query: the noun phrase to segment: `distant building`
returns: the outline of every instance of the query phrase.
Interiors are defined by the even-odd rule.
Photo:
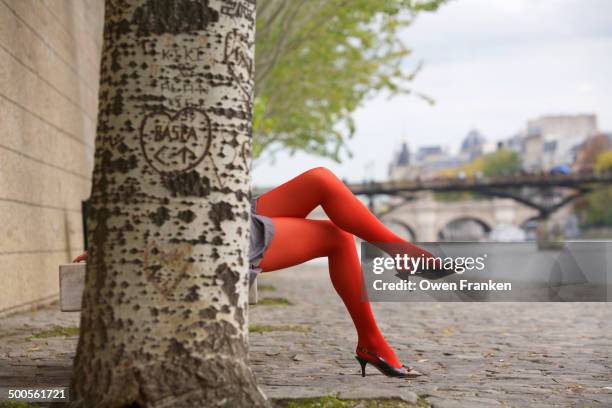
[[[555,166],[566,165],[571,165],[575,159],[576,148],[588,138],[598,132],[596,116],[591,114],[580,114],[578,115],[550,115],[527,121],[525,152],[524,150],[524,159],[525,169],[529,171],[539,170],[548,171]]]
[[[460,154],[465,161],[470,161],[483,154],[487,140],[478,130],[474,129],[467,134],[462,143],[460,150]]]
[[[505,140],[489,142],[477,129],[470,130],[462,141],[458,154],[451,154],[441,146],[435,145],[419,147],[414,154],[409,149],[407,143],[403,143],[389,167],[389,179],[431,179],[437,177],[444,170],[455,168],[472,161],[478,157],[503,148],[518,152],[521,156],[524,170],[530,172],[549,171],[555,167],[563,165],[572,166],[580,153],[582,158],[580,168],[590,167],[585,161],[586,153],[580,150],[585,141],[598,133],[596,116],[591,114],[580,114],[576,115],[548,115],[527,121],[525,129]],[[602,145],[602,138],[598,145]]]
[[[609,134],[599,133],[588,138],[574,149],[575,159],[571,170],[579,172],[586,172],[593,171],[594,169],[597,158],[602,152],[612,149],[612,138]]]
[[[523,155],[525,148],[525,138],[522,133],[518,133],[513,136],[507,139],[497,142],[497,149],[507,149],[515,151]]]
[[[529,133],[523,140],[523,146],[524,148],[522,152],[523,166],[524,170],[528,172],[535,172],[542,169],[542,159],[544,148],[544,144],[542,136],[539,132],[532,131],[530,135]]]
[[[407,144],[404,142],[389,167],[389,175],[390,179],[430,179],[436,177],[440,170],[452,167],[458,166],[461,162],[459,158],[448,154],[441,146],[430,146],[420,147],[415,154],[411,154]]]
[[[548,115],[527,121],[527,130],[536,129],[546,138],[563,139],[584,138],[597,132],[597,119],[595,114],[579,114],[575,115]]]
[[[488,146],[486,138],[477,130],[473,128],[465,137],[462,142],[459,154],[452,155],[445,149],[438,145],[423,146],[419,147],[416,153],[412,154],[406,142],[403,142],[399,150],[395,155],[389,167],[389,175],[390,179],[419,179],[423,180],[435,178],[444,170],[454,168],[471,161],[482,154],[487,150]]]
[[[425,146],[418,149],[416,156],[416,162],[430,161],[434,161],[444,155],[444,152],[441,146]]]
[[[396,159],[396,165],[399,166],[408,166],[410,163],[410,151],[406,142],[403,142],[402,145],[401,149]]]
[[[389,179],[396,179],[401,178],[402,169],[406,169],[410,164],[411,160],[410,150],[406,141],[402,142],[402,143],[399,151],[395,153],[393,158],[388,168],[388,175]]]

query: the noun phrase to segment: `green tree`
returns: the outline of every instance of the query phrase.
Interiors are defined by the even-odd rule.
[[[598,172],[602,172],[600,173],[612,171],[612,150],[608,150],[600,154],[597,158],[595,164],[595,171]]]
[[[604,188],[590,193],[576,205],[576,208],[580,218],[580,225],[584,228],[612,226],[612,207],[610,204],[612,201],[612,188]]]
[[[253,89],[253,59],[255,36],[255,7],[251,1],[189,0],[106,0],[105,7],[98,118],[91,203],[88,219],[89,250],[79,337],[71,389],[72,407],[269,407],[248,365],[247,352],[248,235],[249,219],[251,120]]]
[[[467,177],[474,177],[481,173],[484,177],[510,176],[518,173],[521,169],[521,160],[520,156],[517,152],[507,149],[498,149],[500,150],[480,156],[468,163],[457,168],[446,169],[440,173],[444,177],[457,177],[459,173],[463,173]],[[440,201],[458,201],[472,199],[486,199],[490,197],[488,196],[473,192],[459,191],[457,192],[447,192],[437,193],[433,196]]]
[[[612,201],[612,188],[608,187],[590,193],[584,199],[579,201],[576,205],[576,209],[579,215],[582,227],[586,228],[612,226],[612,207],[610,204]],[[605,172],[612,171],[612,150],[608,150],[600,154],[596,159],[594,168],[596,172]]]
[[[521,159],[519,154],[515,151],[507,149],[501,149],[494,152],[483,156],[482,164],[482,168],[481,170],[484,176],[492,177],[499,176],[508,176],[516,174],[521,170]]]
[[[390,95],[412,92],[408,85],[420,68],[420,64],[410,71],[405,69],[405,59],[411,52],[400,40],[398,33],[410,24],[419,12],[436,10],[443,0],[259,0],[257,7],[254,126],[253,154],[257,157],[268,148],[301,150],[339,160],[341,152],[346,152],[345,140],[355,131],[351,115],[364,99],[384,90]]]

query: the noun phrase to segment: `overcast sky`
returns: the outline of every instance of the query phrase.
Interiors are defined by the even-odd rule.
[[[432,14],[422,14],[401,36],[414,53],[407,63],[409,68],[422,59],[424,68],[413,83],[413,88],[435,98],[436,104],[432,106],[414,97],[398,97],[391,99],[381,96],[367,101],[354,114],[357,130],[349,145],[354,155],[339,164],[315,156],[279,154],[275,163],[260,161],[254,165],[253,184],[259,186],[272,186],[315,166],[327,166],[343,178],[360,182],[368,173],[379,179],[385,179],[388,164],[402,140],[406,140],[413,151],[419,146],[437,144],[456,150],[463,137],[471,128],[478,128],[490,141],[506,138],[523,128],[527,119],[547,114],[593,113],[598,116],[599,129],[612,132],[612,0],[453,0]]]

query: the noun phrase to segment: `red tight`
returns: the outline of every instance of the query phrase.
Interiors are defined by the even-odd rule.
[[[352,193],[332,172],[319,166],[304,173],[261,196],[258,200],[256,210],[258,214],[272,218],[275,228],[275,235],[260,264],[261,269],[266,272],[293,266],[318,257],[327,257],[332,284],[346,306],[357,330],[358,338],[358,348],[362,347],[381,356],[395,368],[402,365],[378,329],[368,301],[362,299],[362,279],[360,262],[357,254],[353,234],[368,242],[400,242],[405,243],[404,251],[413,256],[428,253],[409,243],[386,228]],[[331,221],[309,220],[304,218],[318,205],[322,207]]]

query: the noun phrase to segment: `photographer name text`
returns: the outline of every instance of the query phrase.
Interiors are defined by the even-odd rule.
[[[512,291],[512,286],[510,282],[497,282],[490,280],[483,282],[471,282],[467,280],[461,280],[458,282],[434,282],[424,279],[417,282],[412,281],[386,282],[382,280],[373,280],[373,289],[377,291],[413,291],[418,289],[424,291],[508,291]]]

